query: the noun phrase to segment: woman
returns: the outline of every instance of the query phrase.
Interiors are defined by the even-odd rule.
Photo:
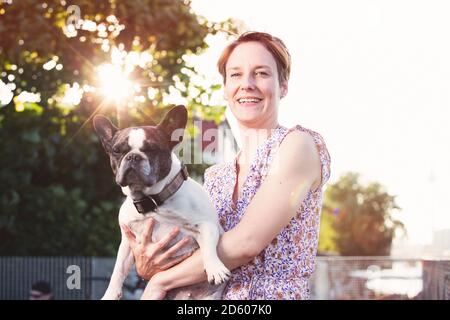
[[[279,125],[278,120],[279,101],[287,94],[290,69],[290,55],[281,40],[266,33],[249,32],[242,35],[225,49],[218,63],[219,72],[223,75],[225,96],[233,114],[237,120],[243,143],[235,162],[212,166],[205,173],[205,188],[209,193],[219,215],[220,221],[225,231],[218,244],[219,257],[232,273],[223,295],[224,299],[309,299],[308,280],[314,269],[317,246],[323,186],[329,177],[330,158],[323,139],[318,133],[299,126],[289,129]],[[171,266],[179,260],[171,260],[173,248],[161,253],[161,244],[150,244],[151,250],[144,251],[143,246],[133,248],[140,276],[152,276],[142,298],[162,299],[166,292],[171,289],[206,281],[202,258],[198,251],[177,265]],[[130,239],[134,236],[125,230]]]

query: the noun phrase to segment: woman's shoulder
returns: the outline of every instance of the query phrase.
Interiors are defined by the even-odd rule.
[[[330,170],[331,158],[329,153],[324,139],[321,134],[314,130],[304,127],[300,125],[296,125],[292,127],[287,129],[285,139],[290,149],[291,148],[301,148],[303,151],[308,150],[317,150],[319,158],[321,163],[322,169],[322,184],[324,184],[328,179],[330,175]]]
[[[310,129],[298,124],[290,128],[287,128],[286,133],[286,137],[292,144],[305,142],[306,141],[314,142],[320,153],[326,153],[327,158],[329,156],[325,141],[321,134],[314,130]]]
[[[298,137],[302,136],[306,137],[307,136],[311,136],[315,142],[318,142],[325,143],[323,138],[321,134],[316,131],[298,124],[286,129],[287,130],[287,135],[294,133],[291,135],[297,135]]]

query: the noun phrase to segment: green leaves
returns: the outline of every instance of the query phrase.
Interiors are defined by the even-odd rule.
[[[36,130],[31,130],[33,131],[23,132],[21,135],[22,139],[27,142],[36,143],[37,143],[41,142],[41,138],[38,131]]]
[[[196,69],[186,65],[183,56],[203,52],[207,47],[205,36],[226,26],[231,29],[230,23],[212,23],[195,15],[191,10],[189,1],[169,0],[144,0],[138,1],[116,0],[89,0],[67,1],[62,5],[60,0],[21,0],[10,3],[0,2],[0,79],[12,88],[15,98],[8,104],[0,108],[0,217],[0,255],[114,255],[117,249],[120,234],[117,223],[117,215],[123,196],[114,181],[108,159],[94,133],[91,123],[91,115],[97,112],[116,117],[118,108],[97,94],[97,66],[112,62],[112,48],[121,48],[121,54],[134,50],[134,56],[144,53],[150,58],[144,63],[136,65],[128,78],[141,87],[122,109],[131,125],[158,123],[168,108],[162,100],[172,86],[184,87],[197,86],[197,95],[190,95],[187,89],[181,95],[186,99],[190,117],[194,115],[219,122],[223,119],[224,107],[210,105],[211,94],[219,88],[218,84],[206,89],[191,81]],[[81,99],[72,105],[61,102],[68,89],[74,87],[84,90]],[[33,102],[19,101],[18,96],[25,91],[39,94],[40,98]],[[201,176],[206,166],[196,165],[191,168]],[[68,10],[69,5],[76,5],[79,11]],[[69,37],[70,26],[77,26]],[[183,74],[182,69],[190,70],[191,74]],[[87,25],[78,24],[82,19]]]
[[[329,186],[325,193],[322,221],[325,225],[321,231],[319,247],[325,250],[336,251],[343,255],[353,255],[357,256],[376,255],[380,256],[389,255],[392,241],[396,230],[403,230],[402,223],[394,219],[393,215],[399,208],[395,201],[395,197],[388,194],[379,183],[371,183],[366,186],[360,184],[358,174],[354,173],[345,174],[334,184]]]

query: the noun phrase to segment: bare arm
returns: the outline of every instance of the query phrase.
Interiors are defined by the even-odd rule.
[[[231,270],[249,262],[263,250],[289,223],[296,213],[298,206],[305,198],[309,190],[316,188],[320,184],[321,170],[319,155],[313,140],[309,134],[294,131],[287,136],[281,146],[274,160],[271,171],[252,200],[238,225],[224,234],[220,239],[218,246],[218,254],[223,263]],[[174,267],[156,274],[151,280],[154,285],[166,291],[175,288],[206,281],[206,275],[203,268],[203,261],[198,251],[190,257]]]

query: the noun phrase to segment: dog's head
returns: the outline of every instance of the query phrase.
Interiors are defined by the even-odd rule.
[[[102,143],[103,146],[110,158],[111,166],[116,178],[116,182],[122,187],[129,186],[135,186],[150,187],[167,176],[170,170],[172,162],[171,154],[174,147],[182,141],[184,132],[187,122],[187,109],[183,106],[176,106],[169,111],[158,126],[147,126],[126,128],[120,130],[112,124],[108,118],[98,115],[94,117],[93,121],[95,130]]]

